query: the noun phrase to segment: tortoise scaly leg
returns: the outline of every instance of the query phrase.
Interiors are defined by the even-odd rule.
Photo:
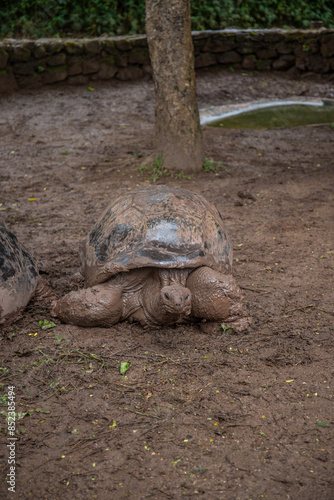
[[[221,324],[226,323],[237,331],[245,330],[249,325],[251,321],[247,310],[243,303],[244,299],[239,287],[234,279],[231,275],[225,275],[204,266],[193,270],[187,279],[186,285],[192,293],[192,315],[198,318],[205,319],[211,323],[211,326],[204,323],[206,332],[217,328],[221,329]]]
[[[43,277],[39,275],[38,278],[37,284],[34,297],[35,299],[36,300],[46,304],[50,306],[52,306],[57,299],[56,295],[55,294],[51,288],[49,284],[49,281]]]
[[[121,320],[123,307],[122,300],[122,289],[107,283],[103,283],[98,285],[76,291],[73,291],[56,301],[52,309],[52,314],[60,319],[64,322],[87,327],[97,326],[108,327],[117,323]]]

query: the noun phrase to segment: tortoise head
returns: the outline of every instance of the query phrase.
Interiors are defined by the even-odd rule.
[[[191,311],[191,293],[189,289],[179,284],[172,284],[161,288],[161,295],[162,305],[165,309],[167,311],[174,314],[185,315],[190,315]]]

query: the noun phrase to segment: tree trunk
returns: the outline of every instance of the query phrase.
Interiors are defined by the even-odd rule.
[[[197,104],[194,63],[193,46],[191,31],[190,0],[146,0],[146,31],[154,79],[156,99],[155,114],[156,146],[157,154],[164,155],[164,166],[189,173],[201,170],[204,157],[202,138]]]

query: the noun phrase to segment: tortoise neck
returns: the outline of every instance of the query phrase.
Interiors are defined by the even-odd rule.
[[[169,269],[161,268],[157,268],[157,273],[160,281],[161,287],[169,286],[173,284],[179,284],[186,287],[186,281],[191,269],[185,269],[173,268]]]
[[[172,324],[177,322],[184,317],[184,312],[180,310],[180,312],[168,310],[162,296],[162,289],[175,285],[178,288],[183,288],[187,290],[186,285],[186,280],[191,270],[189,269],[165,269],[155,268],[143,287],[142,294],[142,304],[148,323],[155,324]]]

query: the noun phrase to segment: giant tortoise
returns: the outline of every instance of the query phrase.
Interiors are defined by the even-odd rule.
[[[95,224],[80,249],[82,268],[86,288],[71,292],[56,302],[52,313],[65,322],[83,326],[101,326],[108,327],[124,320],[136,321],[145,327],[155,327],[177,323],[194,321],[220,325],[224,322],[238,330],[246,329],[250,321],[240,290],[232,275],[232,247],[222,219],[217,209],[200,195],[187,190],[158,185],[132,191],[112,202]]]

